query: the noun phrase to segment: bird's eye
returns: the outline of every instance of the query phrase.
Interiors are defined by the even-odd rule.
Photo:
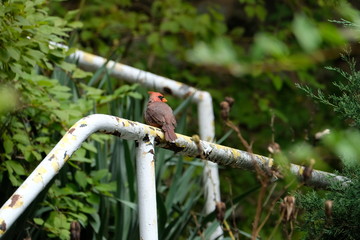
[[[164,97],[162,96],[158,96],[158,97],[161,101]]]

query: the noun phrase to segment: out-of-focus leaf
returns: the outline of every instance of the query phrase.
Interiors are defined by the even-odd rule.
[[[274,36],[267,33],[260,33],[255,36],[255,43],[252,50],[252,53],[255,58],[260,58],[264,56],[268,55],[276,57],[279,57],[288,55],[289,51],[287,47],[284,43]]]
[[[294,19],[293,24],[293,31],[298,41],[301,46],[305,51],[310,52],[316,50],[319,46],[322,40],[321,36],[317,27],[306,15],[302,14],[297,14]]]
[[[82,171],[76,171],[75,175],[75,179],[78,184],[83,188],[85,188],[87,185],[87,175]]]

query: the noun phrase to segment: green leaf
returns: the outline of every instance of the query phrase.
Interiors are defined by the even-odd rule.
[[[5,162],[5,164],[9,170],[10,168],[17,174],[20,175],[25,175],[25,170],[21,164],[17,162],[12,160],[9,160]]]
[[[17,61],[20,59],[20,51],[17,49],[13,47],[6,47],[6,49],[10,57]]]
[[[52,109],[59,108],[60,106],[59,102],[55,101],[52,99],[50,100],[45,102],[42,104],[50,109]]]
[[[281,90],[283,85],[283,81],[279,75],[272,75],[271,78],[272,82],[274,86],[277,91]]]
[[[82,147],[86,148],[85,149],[94,153],[97,153],[97,149],[96,148],[93,144],[86,142],[85,141],[82,145]]]
[[[16,142],[26,145],[30,145],[31,144],[27,135],[24,131],[23,133],[19,133],[14,135],[13,138]]]
[[[160,26],[160,30],[163,32],[168,32],[175,33],[179,32],[179,24],[177,22],[173,21],[164,21],[166,22],[162,22]]]
[[[168,37],[164,37],[160,39],[161,44],[167,52],[168,51],[174,51],[178,45],[177,39],[175,37],[169,36]]]
[[[71,72],[75,70],[76,68],[76,66],[72,63],[65,62],[61,62],[59,65],[59,67],[61,67],[64,71],[69,72]]]
[[[82,70],[78,68],[76,68],[72,74],[72,77],[75,78],[82,78],[91,77],[93,74],[91,72],[87,72]]]
[[[319,26],[319,30],[324,41],[324,42],[328,42],[337,46],[340,45],[346,44],[346,40],[335,25],[327,23],[320,23]]]
[[[40,51],[31,49],[27,49],[26,54],[28,56],[33,59],[37,61],[41,61],[39,60],[45,57],[45,54]]]
[[[36,150],[32,150],[34,151],[31,151],[32,155],[36,158],[35,159],[39,161],[42,160],[42,157],[40,153],[39,154]]]
[[[44,224],[44,220],[40,218],[33,218],[33,222],[34,220],[35,224],[43,226],[42,225]]]
[[[57,109],[51,111],[60,119],[65,122],[68,122],[69,120],[69,115],[67,111],[65,110],[55,110]]]
[[[76,171],[75,175],[75,179],[77,183],[78,183],[80,187],[85,188],[87,185],[87,175],[82,171]]]
[[[115,199],[120,202],[126,206],[136,211],[137,209],[137,204],[133,202],[130,202],[125,200],[119,199]]]
[[[75,21],[70,23],[67,25],[73,28],[82,28],[83,27],[83,23],[79,21]]]
[[[139,99],[139,100],[143,98],[143,97],[140,93],[136,92],[129,92],[127,95],[133,98],[138,99]]]
[[[153,32],[149,34],[146,39],[148,43],[148,44],[152,45],[156,45],[159,44],[160,38],[159,34],[155,32]]]
[[[21,65],[16,63],[13,63],[9,65],[11,69],[11,71],[17,74],[17,75],[21,75],[23,73],[22,68],[22,66]]]
[[[292,28],[295,35],[298,41],[301,46],[305,51],[310,52],[316,50],[319,46],[322,40],[321,36],[317,27],[316,26],[306,15],[302,14],[297,14],[294,19]]]
[[[260,33],[255,36],[255,43],[252,50],[253,55],[255,58],[259,58],[265,55],[271,55],[269,56],[279,57],[288,55],[289,51],[287,47],[284,43],[274,36],[268,33]]]
[[[115,191],[116,189],[116,182],[113,182],[109,183],[103,183],[95,186],[94,188],[99,191],[102,192],[108,192]]]
[[[46,78],[43,78],[35,82],[40,85],[38,86],[43,86],[47,87],[54,86],[56,83],[54,80]]]
[[[4,140],[3,145],[6,154],[11,154],[13,152],[14,144],[12,140],[7,136],[9,135],[4,134],[3,137]]]
[[[91,177],[92,175],[93,180],[98,181],[103,178],[109,174],[109,171],[107,169],[104,169],[100,170],[91,172]]]

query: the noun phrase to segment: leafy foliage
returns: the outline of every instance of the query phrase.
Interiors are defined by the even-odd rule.
[[[341,117],[349,122],[351,126],[360,127],[360,119],[359,115],[360,111],[360,101],[359,97],[360,87],[360,71],[356,71],[356,64],[355,59],[345,55],[342,55],[343,59],[348,63],[349,67],[349,72],[345,72],[345,71],[338,68],[330,67],[326,68],[337,72],[344,78],[345,82],[339,81],[333,82],[334,86],[339,89],[340,95],[331,95],[327,96],[319,89],[316,94],[307,86],[296,85],[303,90],[311,97],[315,99],[324,104],[331,106],[334,110],[334,111],[339,113]]]
[[[0,97],[0,202],[4,201],[54,145],[64,132],[77,120],[90,113],[106,113],[142,122],[145,90],[136,85],[126,85],[109,77],[109,73],[102,67],[92,76],[63,59],[73,52],[48,45],[48,41],[63,44],[71,31],[71,42],[84,50],[146,70],[175,79],[211,92],[215,105],[226,95],[232,95],[241,105],[232,114],[244,127],[245,136],[257,135],[255,152],[263,152],[270,139],[269,119],[273,114],[279,119],[273,130],[282,146],[291,144],[289,140],[300,138],[323,125],[323,119],[330,119],[329,112],[311,113],[313,106],[296,92],[292,82],[308,82],[316,87],[322,74],[315,65],[332,59],[348,40],[336,26],[326,20],[336,15],[348,19],[356,18],[352,7],[344,1],[317,1],[301,4],[286,1],[276,4],[265,1],[244,0],[217,4],[176,0],[144,2],[120,1],[50,1],[38,1],[11,0],[0,3],[0,53],[1,80]],[[54,181],[48,195],[37,202],[39,209],[29,215],[36,217],[25,226],[32,226],[29,232],[33,239],[58,238],[69,239],[69,226],[72,221],[80,222],[86,238],[127,239],[139,239],[136,203],[136,187],[134,159],[135,144],[108,136],[94,135],[76,153]],[[207,223],[215,219],[215,215],[205,216],[200,212],[202,207],[200,177],[202,163],[196,160],[174,157],[172,153],[157,148],[157,182],[160,223],[159,234],[163,239],[207,239],[218,223],[206,228]],[[231,178],[231,184],[222,184],[224,199],[234,198],[232,210],[239,206],[245,210],[233,216],[233,229],[246,236],[251,222],[253,198],[249,189],[234,188],[234,195],[229,192],[229,186],[249,186],[256,184],[253,175],[245,173],[242,178],[238,178],[238,170],[227,171],[221,173]],[[181,111],[178,132],[193,133],[197,131],[194,114],[185,115],[191,108]],[[227,143],[238,148],[238,141],[232,135]],[[218,123],[217,136],[222,135],[223,127]],[[26,237],[13,232],[11,236]],[[48,16],[47,11],[60,17]],[[239,90],[239,85],[248,87]],[[179,103],[172,99],[175,107]]]
[[[350,179],[352,181],[347,182],[346,185],[333,183],[329,191],[322,193],[313,190],[306,194],[297,193],[297,199],[300,207],[303,211],[303,221],[297,227],[306,234],[306,239],[357,239],[360,237],[359,232],[360,227],[359,220],[360,216],[359,205],[360,203],[357,197],[360,193],[359,184],[359,176],[360,170],[359,165],[346,168],[342,174]],[[325,211],[325,202],[329,200],[332,201],[331,210],[330,214]]]

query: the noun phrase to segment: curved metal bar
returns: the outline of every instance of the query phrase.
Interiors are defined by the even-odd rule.
[[[59,171],[61,168],[71,156],[92,133],[99,132],[107,134],[111,134],[127,140],[140,140],[143,142],[151,142],[154,137],[156,146],[171,150],[179,154],[194,157],[199,157],[199,149],[195,142],[189,137],[177,133],[178,139],[173,143],[165,141],[163,132],[160,129],[136,122],[109,115],[99,114],[95,114],[83,118],[73,125],[53,149],[0,209],[0,238],[6,231]],[[223,165],[250,170],[255,170],[254,160],[261,169],[270,169],[274,164],[273,159],[220,145],[205,141],[200,141],[202,154],[208,160]],[[309,185],[320,187],[326,187],[329,183],[329,178],[344,182],[348,180],[346,178],[322,171],[312,170],[312,176],[305,182]],[[301,177],[305,167],[295,165],[291,165],[290,171]],[[142,145],[140,152],[146,148]],[[148,138],[150,140],[144,141]]]
[[[106,67],[112,77],[134,83],[138,83],[144,86],[158,91],[176,96],[180,98],[185,98],[192,95],[192,101],[197,103],[198,107],[198,112],[199,134],[202,140],[213,142],[215,136],[214,115],[211,96],[208,92],[199,90],[195,88],[174,80],[132,67],[127,65],[112,61],[96,55],[79,50],[69,56],[75,58],[78,62],[79,67],[89,71],[95,71],[104,66]],[[205,197],[205,213],[208,214],[215,210],[216,202],[221,201],[220,186],[220,182],[217,163],[207,162],[204,165],[203,174],[203,178]],[[210,238],[211,239],[215,239],[223,234],[220,224]],[[52,46],[57,46],[63,48],[69,48],[66,46],[51,42]]]

